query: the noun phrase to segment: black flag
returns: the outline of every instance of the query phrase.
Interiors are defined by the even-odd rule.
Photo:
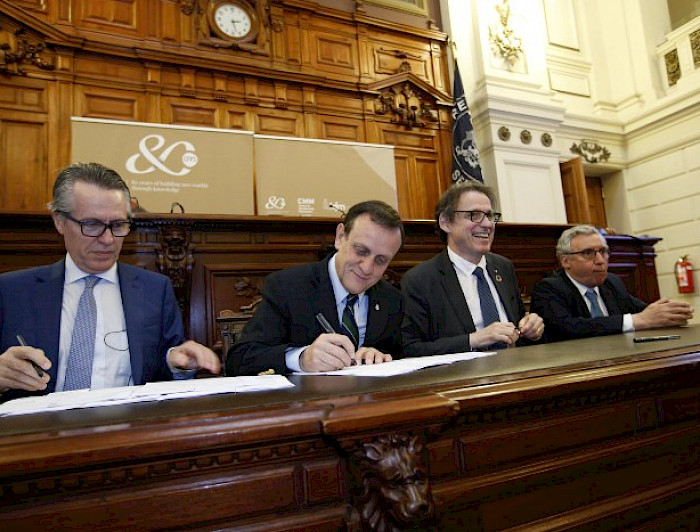
[[[462,83],[457,64],[455,63],[453,96],[454,100],[452,113],[453,121],[453,155],[452,182],[459,183],[470,179],[483,182],[478,149],[476,145],[469,107],[466,100]]]

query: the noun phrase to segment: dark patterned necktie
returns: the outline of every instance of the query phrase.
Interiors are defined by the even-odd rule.
[[[473,273],[477,279],[477,287],[484,328],[495,322],[501,321],[500,319],[497,306],[483,271],[482,268],[477,266]],[[495,350],[504,349],[508,346],[502,342],[498,342],[486,348],[488,350]]]
[[[79,301],[74,324],[64,384],[64,391],[71,390],[90,388],[94,354],[97,314],[96,303],[93,292],[94,287],[101,278],[92,275],[84,278],[85,286]]]
[[[351,339],[356,349],[359,347],[359,332],[357,324],[355,320],[354,311],[354,304],[358,301],[358,296],[354,294],[349,294],[346,298],[346,305],[343,313],[342,320],[343,333]]]
[[[476,267],[473,273],[477,279],[477,287],[484,328],[493,323],[499,321],[499,315],[497,307],[491,291],[483,271],[481,267]]]

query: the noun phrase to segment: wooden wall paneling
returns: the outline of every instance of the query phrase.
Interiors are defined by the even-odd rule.
[[[220,117],[220,105],[216,102],[207,102],[199,100],[187,98],[179,98],[165,97],[163,103],[163,122],[167,124],[188,125],[206,127],[220,127],[222,121]]]
[[[107,89],[85,85],[75,85],[76,99],[75,109],[78,117],[98,118],[131,121],[145,121],[145,104],[146,98],[145,93],[127,90]]]
[[[47,164],[48,128],[45,116],[33,115],[17,115],[17,113],[2,113],[6,116],[0,117],[0,166],[3,178],[0,184],[0,208],[31,211],[42,211],[46,206],[46,193],[49,186]]]
[[[74,3],[75,15],[74,21],[78,25],[97,30],[113,35],[119,35],[143,37],[145,32],[138,25],[144,23],[142,18],[145,14],[142,10],[145,6],[145,1],[129,0],[96,0],[82,1],[78,0]]]
[[[304,137],[304,124],[303,115],[297,112],[277,109],[257,108],[255,115],[255,133],[279,136]]]
[[[315,71],[334,74],[336,79],[341,81],[352,82],[357,80],[359,73],[359,62],[357,40],[354,32],[349,32],[347,25],[334,23],[321,18],[309,29],[310,65]]]

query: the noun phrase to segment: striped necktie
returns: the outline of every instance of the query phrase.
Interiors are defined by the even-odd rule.
[[[343,333],[351,339],[356,349],[359,347],[359,332],[357,324],[355,320],[354,311],[354,304],[358,301],[358,296],[355,294],[349,294],[346,298],[346,303],[342,318]]]

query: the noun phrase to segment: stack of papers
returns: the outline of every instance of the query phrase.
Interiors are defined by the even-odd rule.
[[[263,375],[265,376],[192,379],[150,383],[140,386],[119,387],[95,390],[76,390],[22,398],[6,402],[0,406],[0,416],[5,416],[83,408],[141,402],[156,401],[214,394],[275,390],[294,386],[286,377],[279,375]]]
[[[406,358],[394,361],[379,364],[361,365],[353,366],[338,370],[312,373],[308,372],[301,372],[297,374],[310,375],[346,375],[380,377],[402,374],[432,366],[451,364],[460,361],[495,355],[497,352],[466,352],[458,353]]]

